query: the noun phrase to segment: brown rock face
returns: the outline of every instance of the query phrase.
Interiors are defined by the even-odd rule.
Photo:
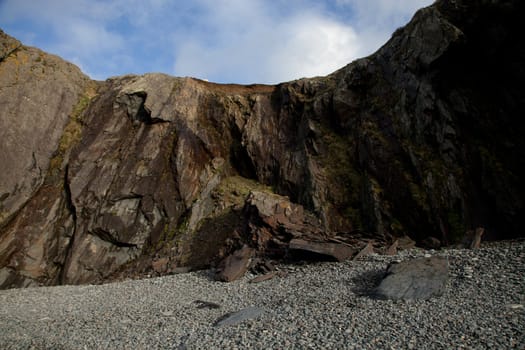
[[[218,85],[189,78],[176,78],[161,74],[116,77],[103,82],[91,82],[77,68],[55,57],[24,45],[0,32],[0,160],[4,167],[0,175],[0,287],[97,282],[158,270],[168,274],[184,267],[199,268],[214,265],[246,244],[256,250],[255,256],[285,257],[291,241],[338,243],[361,248],[360,236],[386,244],[405,234],[419,243],[431,235],[445,245],[460,242],[467,229],[485,227],[485,238],[505,238],[521,234],[518,218],[523,216],[525,153],[523,112],[524,46],[519,27],[524,7],[520,1],[441,1],[418,12],[407,26],[395,32],[391,40],[375,54],[355,62],[324,78],[303,79],[275,86]]]
[[[2,167],[0,174],[0,286],[28,286],[43,278],[49,283],[56,283],[60,268],[60,261],[63,257],[74,228],[67,206],[60,170],[68,149],[76,136],[76,120],[79,106],[92,83],[73,65],[37,49],[23,46],[19,42],[0,31],[0,163]]]

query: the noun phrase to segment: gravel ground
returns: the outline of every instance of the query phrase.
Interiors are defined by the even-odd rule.
[[[439,251],[409,250],[392,257],[372,255],[357,261],[278,266],[287,275],[256,284],[248,283],[251,275],[232,283],[215,282],[210,278],[211,272],[205,271],[102,285],[46,287],[0,291],[0,349],[152,349],[248,349],[408,349],[525,349],[525,241],[492,243],[477,250],[445,250]],[[375,300],[367,296],[390,261],[430,255],[448,256],[451,272],[445,296],[425,301],[399,301]],[[248,307],[255,307],[262,310],[261,316],[231,326],[215,327],[214,323],[224,315]],[[220,304],[219,308],[208,307],[197,300]]]

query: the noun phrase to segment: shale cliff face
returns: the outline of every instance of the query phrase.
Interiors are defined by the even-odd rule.
[[[96,282],[152,270],[165,274],[182,267],[198,268],[213,265],[243,245],[253,248],[258,257],[287,255],[287,243],[296,236],[344,238],[348,242],[365,234],[386,245],[393,237],[407,235],[419,242],[432,235],[446,245],[459,241],[468,230],[482,225],[493,239],[520,235],[519,218],[525,216],[523,178],[525,163],[523,72],[525,48],[519,28],[524,6],[518,1],[442,1],[419,11],[408,25],[395,32],[391,40],[374,55],[354,62],[327,77],[299,80],[275,86],[218,85],[190,78],[176,78],[161,74],[115,77],[103,82],[91,81],[76,68],[58,58],[25,46],[0,31],[0,157],[3,170],[0,174],[0,287]]]

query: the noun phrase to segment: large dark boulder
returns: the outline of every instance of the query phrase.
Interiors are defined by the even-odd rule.
[[[389,265],[387,269],[384,277],[374,292],[376,297],[385,299],[402,300],[426,300],[435,297],[440,297],[445,291],[448,278],[448,263],[447,258],[441,257],[433,257],[429,258],[422,258],[409,260]]]

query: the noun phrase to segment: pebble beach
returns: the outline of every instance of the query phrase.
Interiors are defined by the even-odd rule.
[[[212,270],[207,270],[154,278],[98,285],[64,286],[6,290],[0,291],[0,349],[453,349],[525,349],[525,240],[484,243],[480,249],[405,250],[392,257],[373,254],[356,261],[300,263],[278,266],[278,276],[259,283],[249,283],[256,275],[248,274],[240,280],[229,283],[214,281]],[[444,295],[428,300],[394,301],[374,299],[371,294],[390,262],[430,256],[448,257],[449,277]],[[240,316],[228,323],[220,322],[226,318],[240,311]]]

